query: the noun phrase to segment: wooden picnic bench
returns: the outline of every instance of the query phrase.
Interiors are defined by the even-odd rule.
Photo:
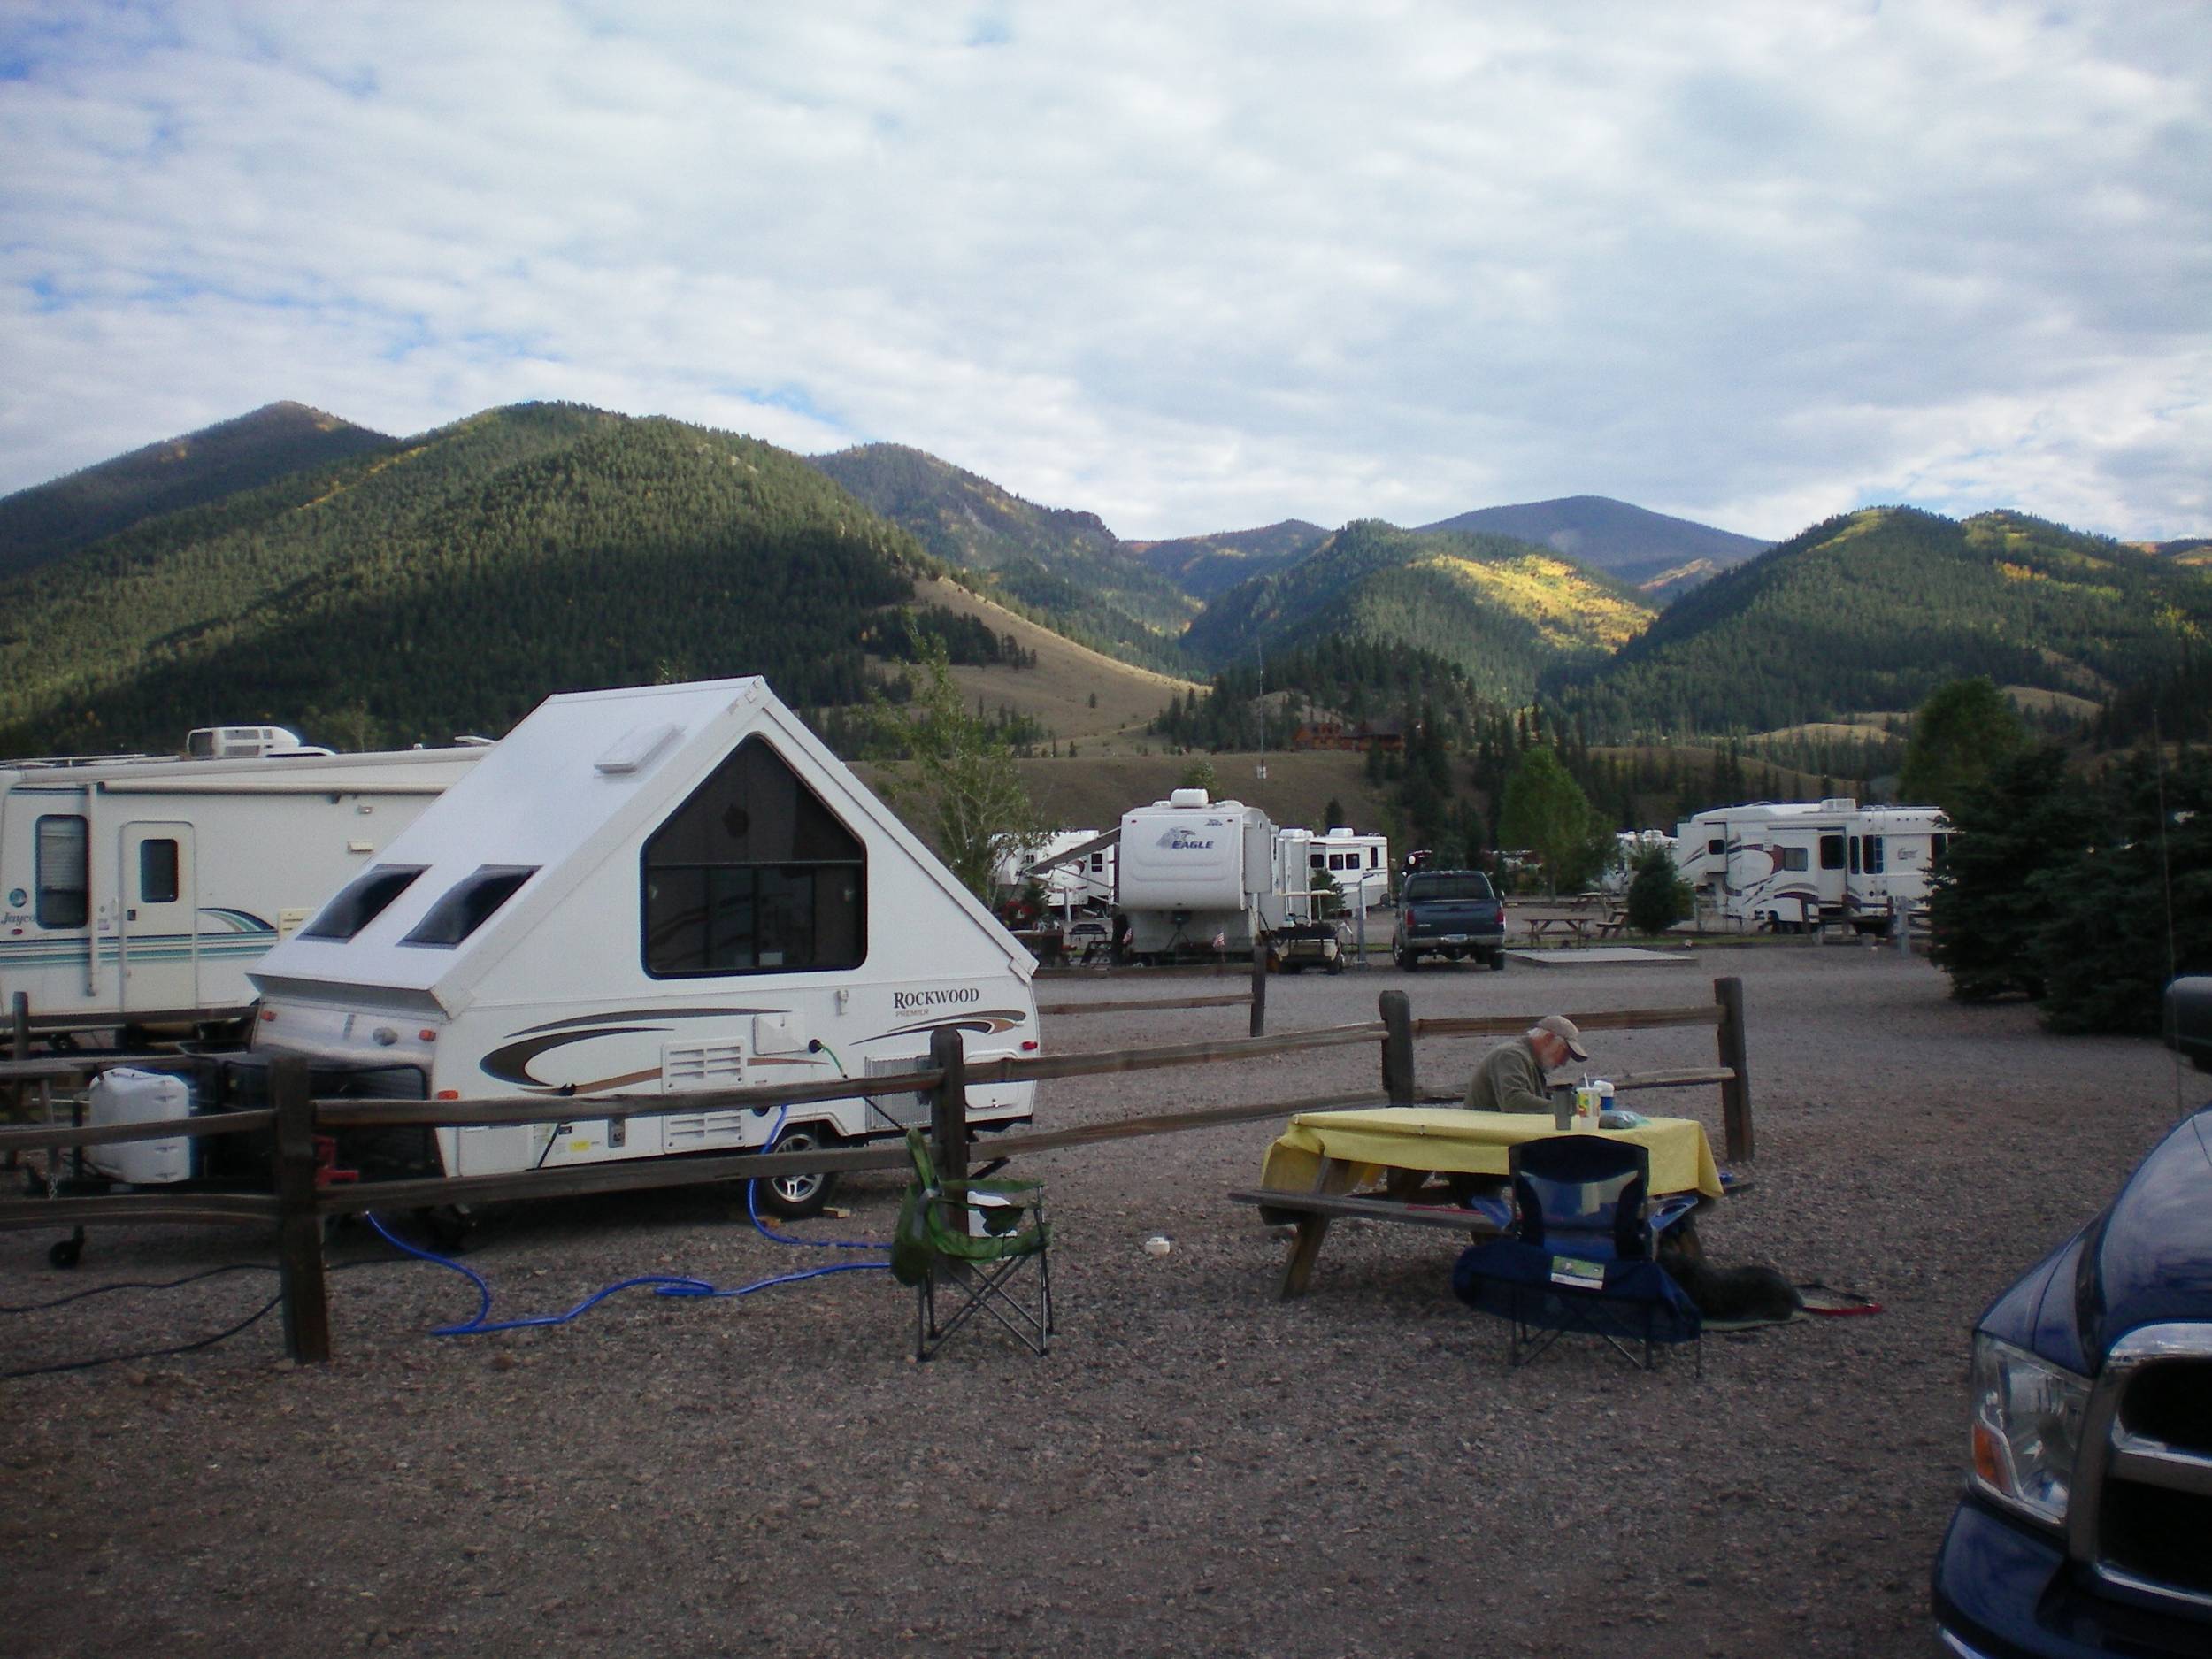
[[[1296,1229],[1279,1294],[1286,1300],[1305,1293],[1331,1221],[1339,1218],[1393,1222],[1462,1232],[1475,1240],[1496,1236],[1498,1230],[1487,1218],[1451,1202],[1447,1194],[1429,1202],[1370,1195],[1298,1194],[1269,1189],[1232,1190],[1231,1200],[1257,1205],[1262,1221],[1269,1225],[1294,1224]]]
[[[1531,944],[1554,935],[1578,941],[1618,936],[1624,929],[1627,918],[1624,901],[1605,893],[1577,895],[1516,910],[1509,906],[1509,913],[1524,926]]]

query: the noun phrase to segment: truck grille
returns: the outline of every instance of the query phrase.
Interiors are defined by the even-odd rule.
[[[2212,1325],[2174,1324],[2139,1328],[2115,1346],[2093,1392],[2074,1486],[2078,1505],[2070,1516],[2069,1550],[2113,1596],[2135,1603],[2212,1617]]]

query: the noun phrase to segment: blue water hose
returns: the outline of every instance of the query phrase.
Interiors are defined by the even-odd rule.
[[[373,1212],[364,1212],[366,1220],[385,1240],[404,1254],[465,1276],[476,1287],[480,1300],[476,1314],[465,1322],[433,1327],[432,1335],[448,1337],[566,1325],[617,1293],[632,1288],[650,1287],[657,1295],[674,1298],[735,1299],[772,1287],[844,1272],[889,1270],[888,1261],[841,1263],[768,1278],[734,1287],[721,1287],[692,1276],[644,1274],[603,1286],[565,1312],[493,1321],[488,1318],[495,1296],[487,1280],[468,1265],[419,1248],[395,1235]],[[811,1240],[776,1232],[764,1223],[757,1213],[755,1180],[746,1186],[748,1216],[760,1235],[780,1244],[821,1248],[887,1251],[890,1246],[872,1241]],[[772,1147],[789,1110],[782,1106],[766,1140]]]

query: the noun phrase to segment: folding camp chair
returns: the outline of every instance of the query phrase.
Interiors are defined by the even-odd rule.
[[[1476,1245],[1462,1255],[1454,1272],[1455,1293],[1471,1306],[1509,1321],[1509,1363],[1524,1365],[1570,1330],[1597,1335],[1630,1361],[1654,1367],[1659,1344],[1692,1343],[1701,1375],[1701,1327],[1697,1309],[1655,1261],[1655,1238],[1696,1207],[1695,1195],[1672,1196],[1648,1203],[1649,1155],[1641,1144],[1586,1133],[1569,1133],[1520,1143],[1509,1149],[1513,1217],[1510,1234]]]
[[[1049,1230],[1044,1216],[1042,1183],[1011,1179],[940,1180],[920,1129],[910,1128],[904,1136],[914,1173],[902,1205],[891,1255],[893,1275],[918,1292],[916,1358],[925,1362],[979,1311],[986,1312],[1037,1355],[1046,1354],[1053,1330],[1048,1254]],[[962,1293],[961,1304],[940,1327],[935,1300],[940,1286]],[[1025,1265],[1033,1261],[1036,1268],[1034,1301],[1016,1296],[1014,1282]]]

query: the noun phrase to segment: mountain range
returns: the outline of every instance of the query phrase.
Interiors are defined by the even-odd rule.
[[[909,447],[878,443],[810,458],[696,426],[554,404],[499,408],[404,441],[282,403],[0,500],[0,744],[15,751],[171,744],[184,726],[242,719],[308,725],[349,746],[498,731],[549,691],[626,681],[763,671],[793,703],[820,708],[861,696],[892,614],[968,618],[957,632],[1014,644],[958,671],[983,701],[1045,710],[1056,735],[1137,739],[1131,713],[1196,678],[1313,658],[1309,644],[1340,637],[1450,664],[1479,695],[1511,706],[1540,699],[1579,718],[1592,733],[1724,733],[1904,707],[1957,672],[2097,699],[2173,669],[2212,626],[2212,582],[2200,542],[2139,549],[2010,512],[1957,522],[1902,509],[1866,509],[1768,544],[1594,495],[1481,509],[1412,530],[1364,519],[1330,531],[1299,520],[1171,541],[1122,542],[1094,513],[1033,504],[980,476]]]

